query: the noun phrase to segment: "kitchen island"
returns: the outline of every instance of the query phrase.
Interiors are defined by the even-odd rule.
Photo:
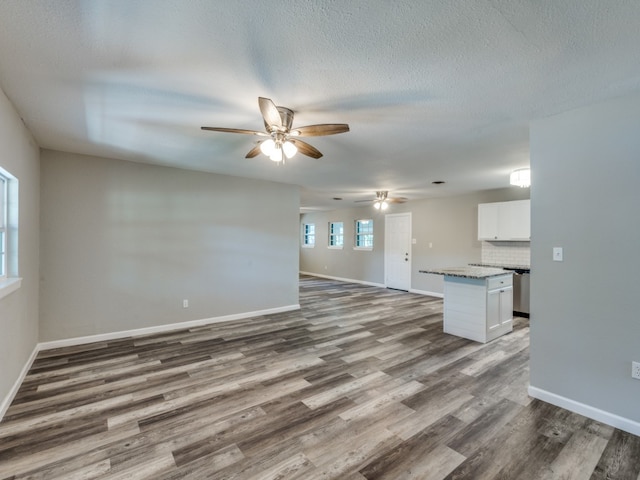
[[[498,264],[494,263],[481,263],[483,264],[472,263],[471,266],[494,267],[500,268],[513,272],[513,304],[514,316],[521,316],[529,318],[530,310],[530,276],[531,268],[529,264],[512,264],[502,263]]]
[[[513,325],[513,289],[512,272],[497,268],[474,266],[451,268],[439,268],[419,270],[420,273],[430,273],[444,276],[444,319],[443,326],[444,332],[480,342],[486,343],[512,331]]]

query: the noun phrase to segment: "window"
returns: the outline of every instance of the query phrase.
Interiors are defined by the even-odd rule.
[[[18,212],[18,180],[0,167],[0,299],[19,288],[21,284],[21,279],[17,277],[18,270],[16,242],[17,238]]]
[[[8,201],[8,179],[0,171],[0,280],[7,279],[7,231]]]
[[[358,249],[368,249],[368,250],[373,248],[373,221],[370,219],[365,219],[361,220],[357,220],[355,223],[355,248]]]
[[[315,224],[303,224],[303,247],[312,248],[315,244]]]
[[[343,222],[329,222],[329,248],[342,248],[344,243],[344,231]]]

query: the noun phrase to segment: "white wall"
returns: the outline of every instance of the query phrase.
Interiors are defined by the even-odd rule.
[[[39,254],[39,148],[4,93],[0,89],[0,166],[19,180],[19,206],[18,255],[18,275],[23,278],[21,288],[0,299],[0,416],[10,393],[35,347],[38,339],[38,300]]]
[[[534,395],[576,410],[582,409],[591,416],[604,413],[606,422],[614,423],[622,418],[635,423],[635,433],[640,435],[640,381],[631,378],[631,361],[640,361],[640,331],[638,274],[640,267],[640,94],[583,108],[534,122],[531,127],[532,203],[532,228],[531,257],[533,268],[531,279],[531,384]],[[552,247],[564,248],[564,262],[552,262]],[[622,422],[628,430],[630,424]]]
[[[305,213],[300,216],[300,232],[304,223],[316,223],[316,245],[314,249],[300,248],[300,269],[305,272],[384,285],[384,214],[389,213],[412,212],[412,236],[417,242],[412,246],[411,257],[412,271],[411,290],[443,294],[443,280],[442,276],[418,273],[422,269],[435,267],[458,266],[481,261],[481,242],[477,240],[477,204],[482,203],[515,200],[529,198],[529,190],[513,187],[463,195],[407,202],[403,204],[392,204],[384,213],[377,211],[371,206],[343,209],[326,212]],[[354,221],[363,218],[374,218],[374,249],[370,252],[353,250]],[[327,249],[328,221],[343,221],[345,226],[345,247],[341,250]]]
[[[298,239],[299,193],[295,186],[44,150],[42,154],[41,314],[40,318],[41,340],[46,341],[122,331],[298,305]],[[189,299],[189,309],[182,308],[183,299]]]

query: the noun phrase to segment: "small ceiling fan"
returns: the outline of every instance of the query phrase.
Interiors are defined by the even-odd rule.
[[[298,138],[302,137],[323,136],[349,132],[349,124],[318,124],[292,128],[294,113],[291,109],[275,105],[271,99],[259,97],[259,107],[265,124],[266,132],[251,130],[202,126],[200,129],[221,132],[247,134],[261,136],[268,138],[260,142],[248,152],[245,158],[253,158],[262,152],[275,162],[283,162],[285,158],[291,158],[298,152],[313,158],[317,159],[322,157],[322,153],[314,147]]]
[[[354,203],[369,202],[373,202],[374,208],[381,210],[387,210],[389,203],[405,203],[408,199],[404,197],[388,197],[388,191],[376,191],[376,198],[372,200],[358,200]]]

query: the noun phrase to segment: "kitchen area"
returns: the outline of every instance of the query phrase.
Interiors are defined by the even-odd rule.
[[[530,253],[530,199],[517,201],[486,203],[478,205],[478,238],[482,246],[480,262],[467,265],[460,265],[442,268],[421,268],[419,272],[444,276],[444,332],[485,343],[512,331],[513,316],[529,317]]]

